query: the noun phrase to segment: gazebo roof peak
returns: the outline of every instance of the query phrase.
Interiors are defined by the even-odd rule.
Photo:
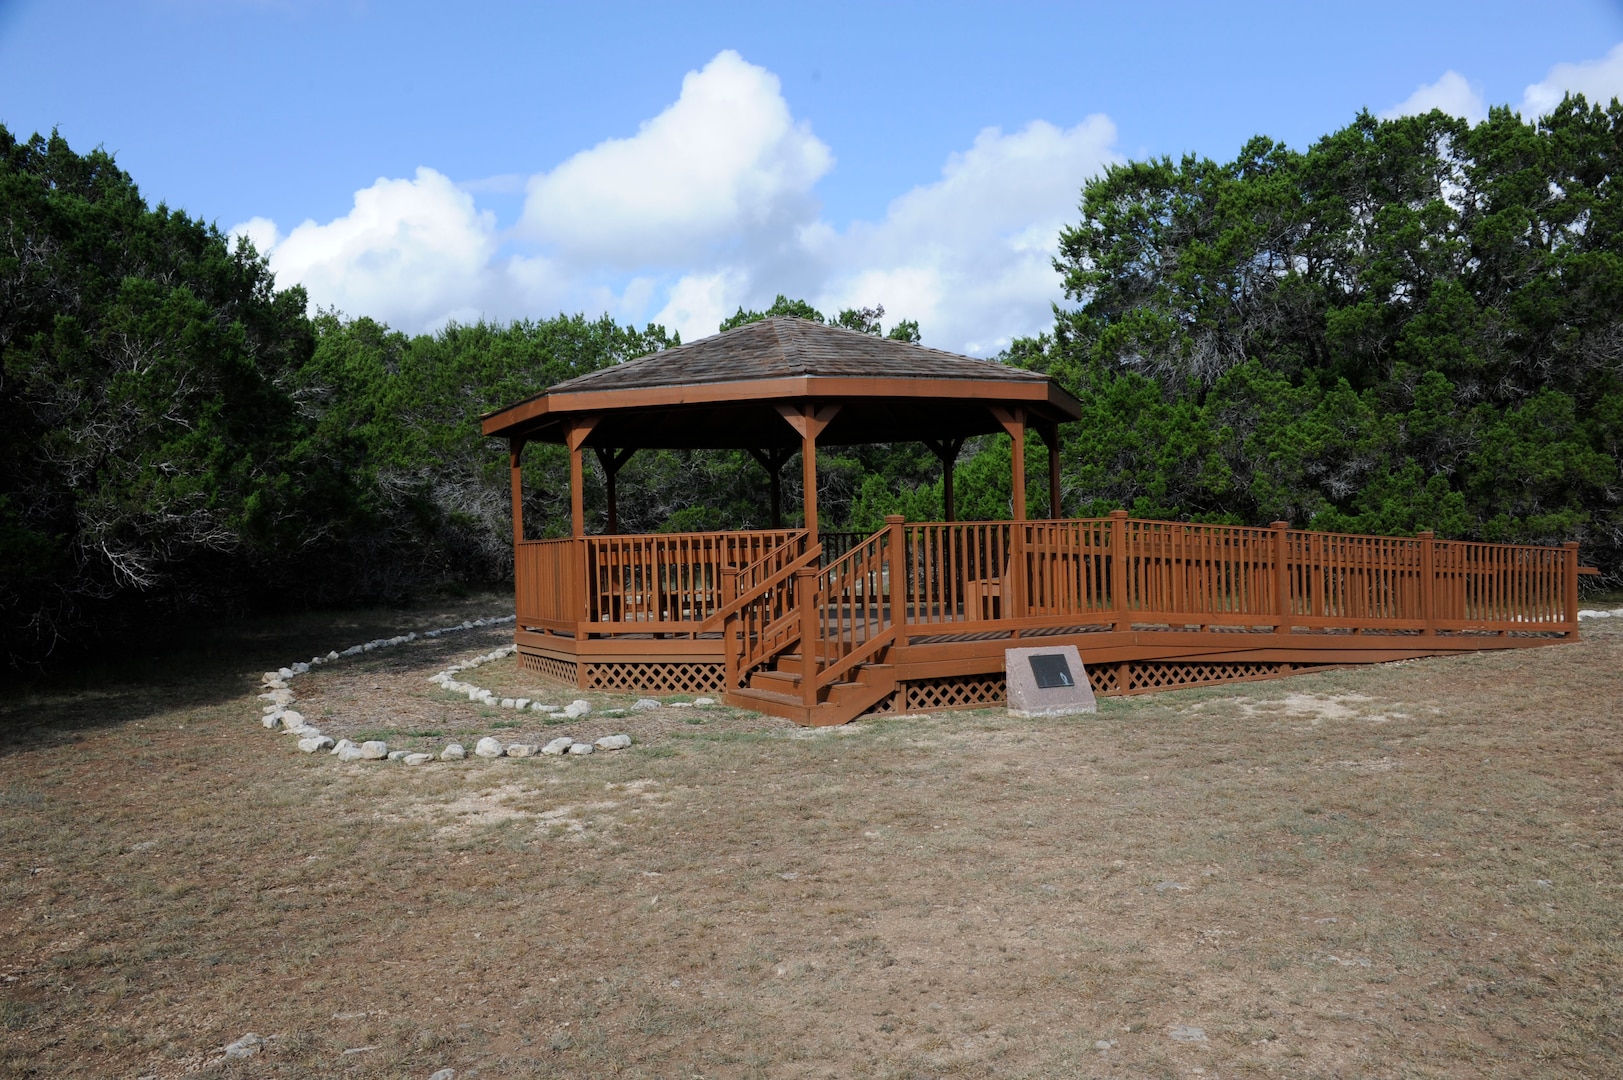
[[[1045,376],[989,360],[983,360],[791,316],[773,316],[714,335],[591,372],[554,385],[549,394],[656,388],[798,377],[1006,380],[1045,380]]]

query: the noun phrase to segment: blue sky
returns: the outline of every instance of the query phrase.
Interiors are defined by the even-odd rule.
[[[719,315],[788,291],[826,307],[883,303],[891,315],[920,318],[928,344],[983,354],[1046,325],[1058,283],[1047,262],[1058,226],[1073,219],[1081,182],[1115,159],[1191,152],[1226,159],[1257,132],[1301,147],[1367,108],[1382,113],[1437,105],[1471,116],[1496,103],[1534,113],[1562,89],[1623,95],[1623,7],[1617,3],[1099,4],[459,4],[198,0],[0,2],[0,121],[20,135],[57,126],[77,149],[105,146],[149,196],[254,237],[283,283],[304,282],[314,301],[415,331],[458,320],[608,311],[624,320],[660,319],[690,337],[712,331]]]

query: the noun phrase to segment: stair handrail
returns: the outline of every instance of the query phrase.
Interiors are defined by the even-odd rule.
[[[712,630],[780,579],[786,563],[773,567],[773,563],[782,559],[787,552],[798,549],[791,562],[801,560],[807,554],[806,543],[809,533],[802,529],[755,561],[739,569],[737,575],[737,595],[710,615],[700,627],[701,631]]]
[[[810,599],[818,608],[816,622],[821,631],[816,647],[816,657],[822,666],[812,685],[815,690],[831,685],[852,669],[867,661],[885,645],[894,640],[901,628],[893,622],[884,630],[867,635],[860,644],[853,640],[850,650],[845,650],[842,606],[845,595],[871,568],[888,577],[889,589],[904,588],[904,567],[891,565],[891,529],[889,524],[851,549],[820,572],[815,595]],[[879,622],[884,623],[888,617],[882,596],[872,601],[864,599],[864,613],[871,602],[879,605]],[[836,631],[831,640],[827,631],[831,623],[830,606]],[[853,603],[853,638],[857,623]],[[810,651],[813,643],[803,642],[803,647]]]
[[[769,624],[764,614],[761,620],[761,632],[752,640],[747,630],[742,634],[738,634],[738,623],[744,620],[751,608],[769,604],[775,590],[785,588],[802,571],[816,566],[822,555],[821,544],[812,544],[801,554],[737,597],[717,614],[721,618],[724,654],[727,662],[727,679],[729,688],[743,685],[752,670],[784,653],[799,640],[798,619],[793,617],[798,604],[790,603],[784,615]]]

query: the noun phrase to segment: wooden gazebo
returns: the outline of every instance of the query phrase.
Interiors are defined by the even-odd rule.
[[[1076,399],[1043,374],[793,318],[774,317],[569,380],[484,418],[483,431],[509,441],[515,542],[516,642],[526,668],[583,688],[724,694],[729,701],[814,724],[843,723],[864,712],[988,705],[1003,698],[1003,650],[1031,639],[1079,646],[1097,693],[1123,693],[1279,675],[1309,667],[1548,643],[1577,635],[1576,545],[1560,549],[1322,533],[1132,520],[1122,510],[1104,519],[1062,518],[1058,426],[1081,417]],[[621,536],[617,531],[615,474],[637,449],[746,449],[770,475],[773,530]],[[836,536],[818,528],[816,462],[819,445],[924,441],[944,462],[945,522],[911,524],[894,517],[873,537]],[[1013,441],[1010,518],[999,522],[954,522],[952,465],[966,438],[1001,434]],[[556,442],[570,449],[571,537],[528,540],[522,516],[521,455],[529,442]],[[1029,431],[1035,431],[1048,449],[1048,519],[1028,521],[1024,463]],[[606,476],[607,533],[588,536],[583,496],[584,456],[590,448]],[[797,450],[803,469],[802,526],[783,528],[779,472]]]

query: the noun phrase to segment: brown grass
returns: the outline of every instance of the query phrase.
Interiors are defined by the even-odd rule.
[[[1577,646],[1396,665],[1102,703],[1098,718],[1018,722],[990,710],[805,732],[728,710],[669,710],[623,720],[641,744],[621,754],[406,767],[305,756],[255,722],[254,682],[262,669],[404,625],[429,627],[461,610],[426,610],[259,624],[216,636],[176,677],[118,673],[12,696],[0,713],[9,738],[0,779],[0,1076],[425,1076],[444,1065],[489,1078],[547,1076],[1603,1076],[1623,1073],[1620,827],[1623,627],[1596,623]],[[433,744],[501,720],[422,682],[404,706],[378,696],[501,639],[499,634],[404,646],[331,668],[294,687],[338,724],[443,732],[403,738]],[[256,1058],[221,1063],[218,1049],[250,1030],[271,1040]],[[480,685],[523,681],[507,660],[468,673]],[[1205,1043],[1173,1040],[1178,1024],[1204,1029]]]

